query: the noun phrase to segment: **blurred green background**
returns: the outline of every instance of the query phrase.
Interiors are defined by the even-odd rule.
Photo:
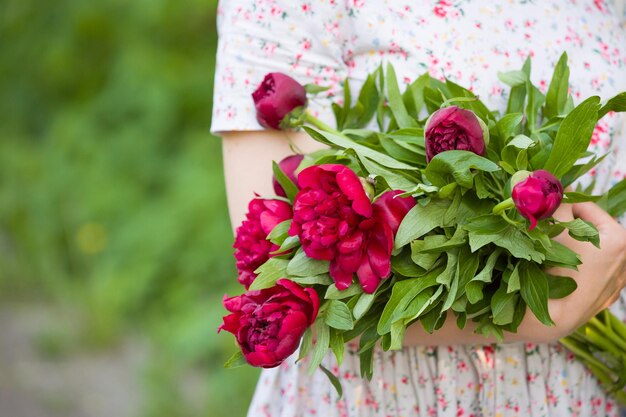
[[[222,177],[220,141],[209,134],[216,41],[216,0],[101,0],[94,2],[75,0],[38,1],[0,1],[0,220],[0,415],[13,417],[54,416],[244,416],[258,373],[252,369],[224,370],[223,363],[235,349],[231,335],[215,335],[224,312],[220,301],[224,293],[238,294]]]

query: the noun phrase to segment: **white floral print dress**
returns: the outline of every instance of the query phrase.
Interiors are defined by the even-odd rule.
[[[550,80],[552,69],[563,50],[568,52],[571,71],[570,84],[574,100],[597,94],[605,100],[626,89],[626,20],[611,0],[307,0],[221,0],[218,11],[219,38],[212,131],[218,134],[224,131],[259,130],[250,94],[268,71],[286,72],[301,82],[332,86],[327,95],[310,103],[311,111],[330,124],[333,120],[330,103],[334,96],[341,97],[343,80],[348,77],[354,90],[382,62],[392,62],[402,83],[409,83],[425,71],[472,88],[490,108],[504,110],[507,101],[506,88],[498,79],[497,72],[519,69],[527,56],[533,57],[532,80],[545,91]],[[618,416],[617,405],[603,393],[594,377],[559,344],[517,344],[413,347],[394,352],[376,352],[374,378],[369,382],[360,379],[358,355],[348,349],[343,365],[338,368],[329,354],[325,365],[339,376],[345,395],[340,399],[321,371],[309,377],[305,361],[295,364],[292,358],[277,368],[263,371],[249,410],[249,417],[322,417],[497,416]],[[611,155],[583,181],[595,179],[599,192],[626,176],[625,114],[608,114],[599,122],[592,139],[590,150]],[[626,296],[612,306],[614,312],[626,320]]]

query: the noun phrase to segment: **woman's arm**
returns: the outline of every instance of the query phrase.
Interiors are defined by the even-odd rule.
[[[274,195],[272,184],[272,161],[279,161],[285,157],[293,154],[292,145],[305,154],[325,147],[304,133],[265,130],[267,131],[234,132],[223,133],[223,160],[228,204],[232,228],[236,230],[245,217],[248,203],[256,193],[262,196]]]
[[[570,333],[617,299],[620,291],[626,283],[626,230],[592,202],[572,205],[563,205],[554,216],[564,221],[578,217],[595,224],[600,233],[601,250],[588,243],[576,241],[564,233],[558,237],[559,241],[581,255],[582,264],[577,271],[558,269],[550,271],[556,275],[569,276],[576,280],[579,289],[564,299],[549,301],[549,311],[556,325],[551,327],[541,324],[529,310],[516,334],[505,334],[505,341],[548,342],[556,341]],[[324,147],[303,133],[271,131],[225,133],[223,143],[224,166],[229,209],[233,231],[245,217],[247,205],[255,192],[261,195],[273,195],[271,160],[278,161],[292,153],[290,142],[305,153]],[[454,317],[449,317],[443,328],[429,335],[421,326],[411,326],[406,331],[405,346],[421,345],[485,344],[495,342],[495,338],[488,338],[473,333],[476,324],[469,322],[464,330],[457,328]]]

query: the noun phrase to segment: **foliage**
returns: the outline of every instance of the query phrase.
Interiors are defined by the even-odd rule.
[[[25,1],[0,3],[0,34],[4,45],[0,63],[0,112],[4,116],[0,128],[0,295],[3,300],[35,297],[76,310],[83,324],[79,339],[96,347],[114,343],[126,332],[139,332],[153,340],[154,361],[146,379],[146,415],[173,415],[166,410],[183,410],[179,376],[192,367],[206,377],[206,402],[198,415],[242,415],[247,401],[227,402],[236,392],[239,398],[250,398],[255,371],[243,370],[225,375],[221,365],[229,354],[230,341],[214,336],[221,319],[220,297],[236,284],[221,170],[219,141],[209,134],[216,33],[215,28],[216,0],[196,0],[182,3],[171,0],[82,2],[77,0],[49,2]]]

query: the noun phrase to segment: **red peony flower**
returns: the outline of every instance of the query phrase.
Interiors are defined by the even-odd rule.
[[[519,213],[526,218],[530,220],[530,225],[529,230],[532,230],[537,225],[537,221],[552,216],[559,206],[563,197],[563,188],[559,180],[549,172],[545,170],[538,170],[533,172],[525,179],[514,185],[512,191],[512,198]]]
[[[298,347],[303,334],[314,322],[318,312],[320,302],[317,294],[313,288],[303,288],[291,281],[281,278],[274,287],[257,291],[249,291],[242,295],[229,298],[225,297],[223,303],[226,309],[231,313],[223,318],[223,323],[217,331],[225,330],[235,335],[237,341],[247,362],[251,365],[259,367],[269,368],[277,366],[293,353]]]
[[[279,248],[266,239],[271,230],[278,224],[292,217],[292,209],[290,205],[283,201],[256,198],[250,201],[246,218],[237,230],[234,245],[235,250],[234,255],[237,261],[236,266],[239,272],[238,281],[248,289],[256,277],[254,271],[270,258],[270,253]]]
[[[306,89],[295,80],[287,75],[275,72],[267,74],[259,86],[252,94],[256,110],[257,121],[264,127],[274,129],[280,129],[281,122],[290,112],[299,107],[306,106],[307,102]]]
[[[485,154],[486,146],[486,142],[488,142],[488,130],[484,124],[472,111],[459,108],[455,106],[451,106],[436,111],[431,115],[426,124],[425,129],[425,139],[426,155],[428,163],[436,155],[444,151],[451,150],[464,150],[473,152],[481,156]]]
[[[359,178],[351,169],[342,165],[321,165],[307,168],[298,175],[298,182],[301,189],[294,202],[294,216],[289,235],[298,235],[305,253],[312,258],[330,261],[329,272],[339,291],[349,287],[355,272],[365,292],[373,294],[381,280],[390,275],[390,261],[394,235],[402,219],[415,203],[412,198],[392,198],[401,191],[386,192],[372,205]]]
[[[295,171],[298,167],[304,158],[304,155],[292,155],[285,158],[278,163],[278,165],[280,168],[294,184],[297,184],[297,180],[296,176]],[[273,186],[275,193],[279,196],[286,197],[286,193],[275,178],[273,178]]]

